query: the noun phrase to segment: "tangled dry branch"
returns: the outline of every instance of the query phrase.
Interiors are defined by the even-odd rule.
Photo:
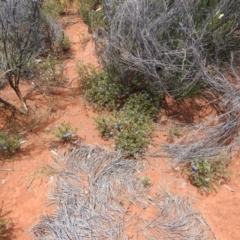
[[[211,107],[213,102],[219,110],[218,115],[206,122],[196,125],[193,133],[188,134],[176,144],[165,146],[169,156],[175,158],[177,163],[189,161],[203,155],[211,160],[213,156],[225,153],[229,156],[233,155],[239,148],[239,73],[240,27],[240,1],[222,0],[213,1],[195,0],[180,1],[176,0],[128,0],[124,1],[116,0],[103,0],[104,13],[107,27],[98,29],[96,36],[96,44],[101,54],[103,66],[110,64],[116,65],[123,82],[129,81],[140,75],[159,93],[179,101],[189,96],[195,96],[199,94],[205,97]],[[105,48],[101,47],[101,42],[105,40]]]
[[[134,235],[143,239],[173,239],[175,236],[178,239],[195,239],[199,237],[202,239],[208,239],[208,229],[203,223],[201,215],[192,208],[189,202],[180,197],[174,196],[167,193],[162,194],[151,200],[136,174],[144,168],[139,161],[123,159],[120,152],[109,152],[104,149],[97,146],[92,147],[87,145],[81,144],[79,147],[70,149],[70,151],[61,158],[55,161],[56,164],[57,176],[56,188],[51,197],[51,201],[55,202],[57,207],[56,215],[48,216],[43,216],[42,221],[31,230],[32,233],[36,239],[60,239],[64,240],[75,239],[113,239],[117,240],[124,239],[128,239],[128,234]],[[150,219],[142,219],[139,223],[139,216],[132,212],[130,206],[133,205],[145,208],[151,203],[156,209],[157,215]],[[129,226],[132,231],[129,233]]]

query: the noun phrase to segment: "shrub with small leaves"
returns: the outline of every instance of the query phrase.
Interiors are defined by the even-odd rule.
[[[106,108],[110,110],[113,110],[121,107],[125,99],[129,94],[127,87],[122,84],[117,74],[114,74],[114,70],[110,67],[103,72],[98,72],[92,68],[89,71],[85,66],[79,65],[78,68],[78,73],[82,80],[82,87],[85,91],[85,96],[88,101],[99,109],[103,109]]]
[[[10,134],[6,132],[1,131],[0,134],[0,155],[11,155],[15,153],[20,148],[20,144],[19,140],[20,140],[19,136],[15,134]]]
[[[228,181],[227,180],[230,174],[227,168],[229,161],[223,154],[217,160],[209,162],[204,157],[200,157],[200,158],[192,162],[190,166],[189,167],[189,177],[190,181],[194,186],[198,187],[200,191],[212,192],[215,188],[215,185],[219,186],[220,184],[220,180],[224,181]]]
[[[64,14],[64,13],[66,9],[70,4],[70,0],[61,0],[63,1],[55,0],[46,0],[48,1],[44,1],[43,4],[42,8],[44,13],[50,15],[53,19],[57,19],[60,15]]]
[[[144,187],[149,187],[151,185],[151,181],[150,177],[146,176],[142,179],[142,185],[143,183]]]
[[[147,92],[143,91],[139,93],[131,95],[126,101],[123,107],[119,110],[113,111],[112,117],[107,117],[103,116],[96,118],[97,127],[100,132],[102,137],[115,139],[116,148],[124,151],[128,155],[135,155],[141,153],[145,151],[149,143],[152,133],[153,123],[153,119],[156,118],[160,99],[156,96]]]
[[[98,28],[101,27],[106,27],[105,21],[103,8],[102,4],[102,0],[78,0],[78,1],[80,5],[80,11],[79,9],[80,14],[83,19],[84,22],[88,25],[90,33],[91,32],[92,32]]]
[[[54,130],[52,132],[56,138],[61,140],[65,142],[69,142],[74,139],[75,136],[78,129],[71,126],[70,122],[63,122],[59,124],[61,125],[56,125]]]

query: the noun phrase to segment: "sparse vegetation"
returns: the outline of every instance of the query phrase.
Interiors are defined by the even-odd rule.
[[[61,42],[60,43],[60,47],[63,52],[65,52],[69,51],[71,47],[71,43],[69,37],[65,35],[64,36]]]
[[[142,179],[142,185],[143,183],[144,187],[149,187],[151,185],[151,181],[150,177],[146,176]]]
[[[84,21],[88,26],[89,27],[89,31],[92,32],[98,28],[99,27],[105,26],[106,28],[104,17],[104,12],[102,2],[102,0],[78,0],[78,1],[80,5],[80,14]]]
[[[0,155],[6,156],[7,155],[11,155],[15,153],[16,153],[16,151],[20,149],[20,137],[16,134],[11,134],[7,132],[1,131],[0,132]]]
[[[4,218],[0,216],[0,240],[4,238],[5,237],[5,233],[7,222],[7,221],[3,219]]]
[[[73,140],[76,135],[76,134],[78,130],[77,128],[73,128],[70,123],[71,122],[61,122],[60,125],[56,125],[54,130],[52,132],[56,138],[64,142],[69,142]]]
[[[230,175],[230,173],[227,168],[229,161],[223,153],[217,160],[210,162],[207,161],[205,157],[200,157],[192,162],[189,167],[189,179],[192,184],[197,187],[200,191],[211,192],[215,190],[215,186],[221,186],[221,181],[225,183],[228,179]]]
[[[174,138],[176,137],[180,137],[182,133],[182,129],[178,126],[172,126],[169,130],[167,134],[167,139],[169,142],[173,142]]]
[[[56,19],[60,16],[65,13],[67,8],[70,4],[71,0],[44,0],[43,3],[42,10],[43,8],[43,13],[49,15],[54,19]]]

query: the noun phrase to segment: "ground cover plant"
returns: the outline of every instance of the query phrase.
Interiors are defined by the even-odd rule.
[[[51,16],[54,19],[60,18],[58,17],[66,12],[66,10],[71,3],[71,0],[44,0],[42,6],[43,13],[44,13]]]
[[[222,182],[226,182],[229,179],[230,173],[227,167],[230,161],[222,154],[221,158],[217,159],[214,161],[208,162],[204,157],[200,157],[200,158],[193,161],[190,165],[188,171],[189,169],[189,179],[192,184],[197,187],[200,191],[210,193],[214,191],[216,191],[216,186],[220,186]]]
[[[5,156],[14,154],[16,151],[20,149],[20,139],[19,135],[15,134],[11,134],[7,132],[3,131],[0,131],[0,155],[1,155]]]
[[[70,122],[61,122],[60,125],[56,125],[54,130],[52,132],[53,135],[58,139],[65,142],[69,142],[74,139],[75,136],[78,129],[71,126]]]

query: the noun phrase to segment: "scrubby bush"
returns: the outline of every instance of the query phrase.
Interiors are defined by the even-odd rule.
[[[65,13],[66,9],[70,4],[71,0],[44,0],[43,3],[42,8],[44,13],[49,15],[53,18],[56,19],[61,15]]]
[[[78,129],[71,126],[70,122],[63,122],[59,124],[61,125],[56,125],[54,130],[52,132],[56,138],[65,142],[69,142],[74,139],[75,136]]]
[[[104,12],[105,26],[97,28],[94,35],[97,48],[100,54],[100,58],[104,68],[110,64],[119,70],[119,76],[123,85],[140,75],[143,82],[147,82],[150,87],[158,93],[179,101],[193,96],[200,95],[217,110],[216,115],[203,123],[196,125],[189,135],[180,137],[177,142],[165,147],[169,156],[174,158],[176,163],[184,163],[192,161],[200,156],[204,156],[211,161],[218,155],[225,151],[231,156],[239,149],[239,138],[238,134],[240,125],[239,110],[239,78],[238,73],[239,59],[238,54],[240,47],[240,2],[228,0],[207,1],[203,0],[188,0],[184,1],[174,0],[128,0],[124,1],[114,0],[102,0],[102,8]],[[232,77],[228,78],[231,73]]]
[[[128,155],[134,155],[145,152],[152,136],[153,126],[153,120],[156,118],[160,102],[159,98],[147,92],[142,91],[138,93],[130,95],[121,109],[114,111],[111,117],[104,116],[96,118],[97,127],[102,136],[108,138],[114,138],[115,142],[116,148],[124,151]]]
[[[143,183],[144,187],[149,187],[151,185],[151,181],[150,177],[146,176],[142,179],[142,185]]]
[[[197,187],[198,187],[200,191],[211,192],[213,191],[216,185],[218,186],[220,185],[220,181],[226,182],[228,179],[230,174],[227,168],[229,161],[223,154],[220,158],[214,161],[210,162],[208,162],[206,158],[202,157],[193,161],[189,167],[189,179],[192,184]]]
[[[19,151],[20,145],[20,139],[18,135],[14,134],[10,134],[6,132],[0,131],[0,155],[10,155],[14,154],[18,149]]]
[[[80,14],[82,17],[84,22],[88,25],[90,33],[91,32],[92,32],[98,28],[99,27],[105,26],[106,27],[104,19],[104,12],[102,4],[102,0],[78,0],[78,1],[80,5],[80,11],[79,9]]]
[[[105,14],[105,18],[108,19],[109,28],[105,28],[105,31],[99,31],[99,40],[105,39],[107,46],[103,52],[102,57],[103,62],[119,65],[120,64],[124,74],[128,73],[131,68],[132,75],[140,73],[144,75],[153,88],[162,93],[177,99],[181,99],[190,95],[197,93],[212,84],[214,79],[210,78],[209,68],[213,65],[219,67],[223,61],[229,61],[231,51],[240,50],[240,38],[236,31],[240,28],[240,1],[222,0],[215,1],[195,0],[180,1],[176,0],[128,0],[124,1],[108,0],[103,0]]]
[[[107,138],[113,138],[115,141],[116,149],[120,149],[124,151],[126,155],[134,155],[145,152],[152,136],[153,124],[157,117],[160,104],[162,100],[162,96],[153,91],[140,75],[136,75],[134,80],[133,78],[123,82],[119,73],[119,69],[117,69],[113,66],[109,65],[102,71],[98,72],[94,69],[90,69],[85,66],[79,65],[78,67],[81,80],[81,86],[84,90],[86,100],[99,110],[109,110],[110,113],[96,118],[97,127],[102,137]]]
[[[61,27],[50,16],[43,13],[41,6],[40,1],[26,0],[6,0],[1,3],[0,8],[0,55],[1,59],[0,64],[0,68],[4,73],[4,75],[12,89],[13,89],[21,102],[25,112],[29,110],[25,100],[19,88],[19,85],[25,75],[29,70],[29,62],[33,61],[38,56],[47,54],[49,50],[54,50],[63,37],[63,32]],[[16,107],[0,98],[0,103],[7,107],[19,112],[24,112]]]

